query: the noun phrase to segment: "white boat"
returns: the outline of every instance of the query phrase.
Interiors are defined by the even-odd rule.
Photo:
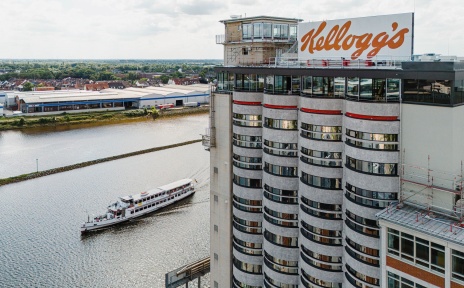
[[[194,187],[192,179],[184,179],[153,189],[133,195],[121,197],[115,202],[109,205],[105,214],[95,217],[82,224],[80,228],[82,234],[87,233],[85,232],[101,229],[142,216],[155,211],[187,197],[195,193]]]

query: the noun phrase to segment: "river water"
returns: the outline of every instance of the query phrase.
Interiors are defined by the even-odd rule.
[[[164,287],[164,273],[209,255],[209,155],[199,143],[179,147],[122,159],[0,187],[2,214],[0,222],[0,287]],[[14,131],[0,132],[0,178],[26,173],[35,171],[38,158],[39,170],[43,170],[109,156],[191,140],[199,139],[208,123],[207,114],[177,118],[93,127],[48,129],[29,131]],[[182,178],[194,178],[198,181],[196,192],[193,196],[149,216],[106,230],[81,237],[79,233],[79,226],[87,217],[104,211],[106,206],[117,197],[136,193],[172,182]],[[207,278],[202,278],[202,286],[208,287]],[[189,287],[196,287],[193,282]]]

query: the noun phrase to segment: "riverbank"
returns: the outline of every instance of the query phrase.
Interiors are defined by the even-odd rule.
[[[0,179],[0,186],[24,181],[37,178],[68,171],[102,163],[120,159],[144,154],[163,150],[192,144],[202,141],[198,139],[165,146],[151,148],[132,152],[104,158],[94,160],[56,168],[51,169],[12,177]]]
[[[71,114],[65,113],[57,115],[41,116],[21,116],[8,118],[0,117],[0,131],[32,128],[52,126],[77,125],[82,124],[97,123],[102,125],[115,123],[139,121],[145,121],[148,119],[152,119],[149,113],[151,111],[144,109],[134,109],[131,110],[95,112],[75,113]],[[202,107],[188,108],[177,108],[166,110],[159,110],[159,118],[164,118],[209,113],[209,106],[200,106]]]

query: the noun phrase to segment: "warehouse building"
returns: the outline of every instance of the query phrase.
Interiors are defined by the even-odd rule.
[[[10,91],[6,92],[6,107],[29,115],[56,114],[65,112],[74,113],[89,111],[121,110],[135,108],[145,108],[158,107],[164,104],[174,104],[171,106],[182,106],[186,103],[195,102],[206,105],[209,101],[210,89],[210,85],[204,84],[195,84],[197,85],[184,86],[168,85],[160,87],[135,88],[119,89],[106,89],[99,91],[71,90],[39,91],[26,92]]]

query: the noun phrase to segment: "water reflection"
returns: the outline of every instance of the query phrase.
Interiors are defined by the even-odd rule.
[[[0,231],[0,287],[111,287],[120,286],[143,287],[164,287],[164,274],[185,264],[207,256],[209,252],[209,153],[204,150],[200,143],[191,145],[145,154],[14,184],[0,187],[3,206],[2,221]],[[196,193],[191,197],[155,213],[128,223],[80,237],[79,226],[87,217],[105,210],[106,206],[117,197],[132,194],[175,181],[181,178],[193,178],[198,181]],[[135,150],[134,146],[156,146],[165,139],[175,140],[174,136],[162,134],[154,135],[150,130],[153,126],[146,124],[134,123],[132,127],[108,126],[82,130],[82,135],[97,135],[86,139],[91,142],[100,138],[111,138],[121,130],[134,132],[116,140],[99,142],[102,147],[93,151],[93,155],[100,157],[114,146],[119,146],[123,153]],[[170,121],[165,122],[167,127],[157,126],[158,131],[171,131],[172,135],[185,132],[184,139],[202,133],[207,124],[207,117],[192,119],[200,129],[188,129],[183,125],[175,124]],[[52,132],[47,138],[38,133],[34,139],[40,139],[43,149],[29,147],[42,153],[60,139]],[[79,148],[80,137],[72,134],[66,137],[74,150]],[[143,144],[126,139],[144,133],[150,135]],[[17,150],[28,153],[27,147],[16,142]],[[24,142],[32,146],[35,141],[21,135]],[[0,148],[2,152],[6,142],[2,142]],[[66,154],[60,155],[68,161]],[[205,285],[208,279],[202,279]],[[173,131],[174,125],[178,131]]]
[[[39,170],[44,170],[134,151],[201,138],[199,134],[203,133],[207,123],[208,116],[204,114],[184,117],[128,123],[123,123],[101,126],[94,124],[89,124],[71,127],[67,126],[45,127],[38,129],[33,129],[13,131],[0,131],[0,158],[3,162],[0,166],[0,178],[4,178],[34,172],[37,168],[37,158]]]

